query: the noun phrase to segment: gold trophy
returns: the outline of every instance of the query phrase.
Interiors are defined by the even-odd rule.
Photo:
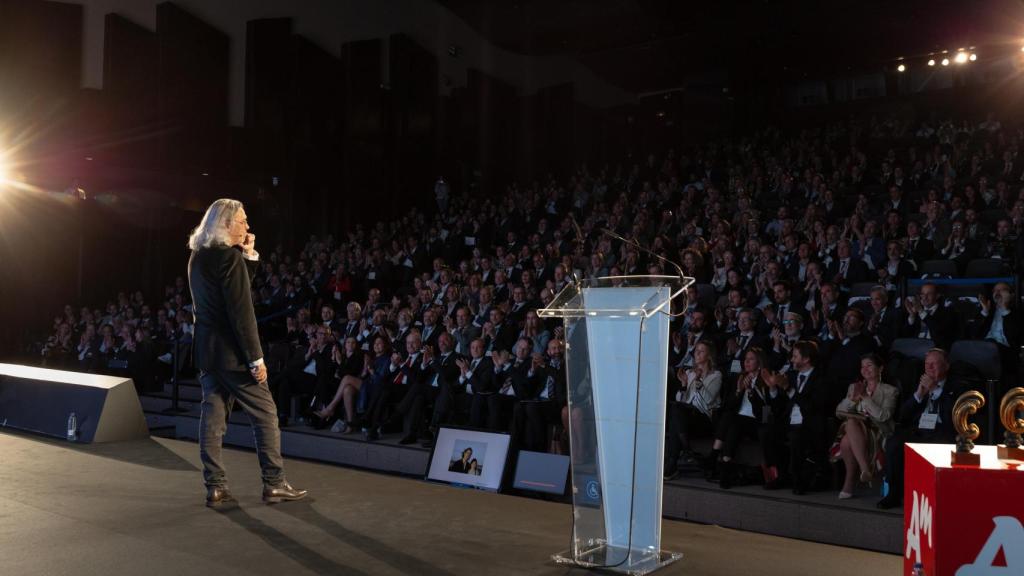
[[[1024,432],[1024,419],[1017,417],[1017,413],[1024,409],[1024,387],[1015,387],[1006,393],[1002,399],[1000,406],[1000,418],[1005,429],[1004,438],[1005,444],[997,444],[997,455],[1000,460],[1024,461],[1024,451],[1021,447],[1024,442],[1021,437]]]
[[[968,466],[980,466],[980,455],[972,452],[974,445],[973,441],[981,434],[978,425],[968,422],[968,417],[974,414],[985,405],[985,398],[979,391],[969,390],[961,395],[954,404],[953,413],[953,423],[958,433],[955,452],[951,452],[951,465]]]

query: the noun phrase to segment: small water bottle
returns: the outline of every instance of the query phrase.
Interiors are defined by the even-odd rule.
[[[918,562],[913,565],[912,572],[911,571],[912,576],[926,576],[925,572],[923,568],[923,564],[920,562]]]
[[[67,440],[71,442],[77,441],[78,436],[78,432],[77,428],[78,426],[76,413],[71,412],[68,418],[67,427]]]

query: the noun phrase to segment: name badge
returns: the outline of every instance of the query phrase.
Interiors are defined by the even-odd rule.
[[[931,430],[935,429],[938,422],[938,413],[929,413],[925,412],[927,413],[922,414],[919,421],[919,429]]]
[[[471,246],[471,247],[476,245],[476,238],[474,237],[467,236],[463,238],[466,246]]]
[[[375,280],[376,278],[376,272],[374,271],[370,271],[369,273],[368,271],[367,278],[370,280]]]
[[[731,362],[730,373],[738,374],[742,372],[742,365],[740,360],[735,359]]]
[[[341,300],[342,294],[340,291],[335,291],[334,294],[334,299],[337,300]]]

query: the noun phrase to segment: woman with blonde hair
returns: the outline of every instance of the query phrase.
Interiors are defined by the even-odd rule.
[[[693,367],[689,369],[680,367],[677,371],[676,376],[679,386],[668,405],[668,416],[667,423],[668,435],[665,454],[666,458],[664,474],[667,479],[676,475],[677,460],[681,449],[687,459],[693,458],[690,448],[690,438],[695,430],[711,431],[713,415],[720,405],[720,393],[722,381],[722,373],[714,366],[715,346],[709,341],[700,341],[695,345],[693,357]]]

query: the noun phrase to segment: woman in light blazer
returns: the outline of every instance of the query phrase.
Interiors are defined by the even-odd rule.
[[[667,433],[665,469],[666,478],[673,478],[677,472],[677,461],[681,450],[687,459],[693,458],[689,439],[696,433],[711,433],[713,415],[720,405],[720,393],[722,382],[722,373],[713,365],[716,354],[714,345],[709,341],[702,340],[695,345],[693,356],[694,364],[692,368],[688,369],[681,367],[677,369],[676,375],[679,385],[673,397],[669,399],[667,407]]]
[[[849,385],[847,396],[837,405],[836,416],[843,420],[840,430],[839,449],[846,468],[845,480],[838,499],[851,499],[858,473],[861,482],[870,483],[878,469],[876,457],[882,450],[885,439],[893,433],[895,424],[894,419],[898,396],[897,387],[881,382],[882,362],[876,354],[866,354],[861,359],[861,380]]]

